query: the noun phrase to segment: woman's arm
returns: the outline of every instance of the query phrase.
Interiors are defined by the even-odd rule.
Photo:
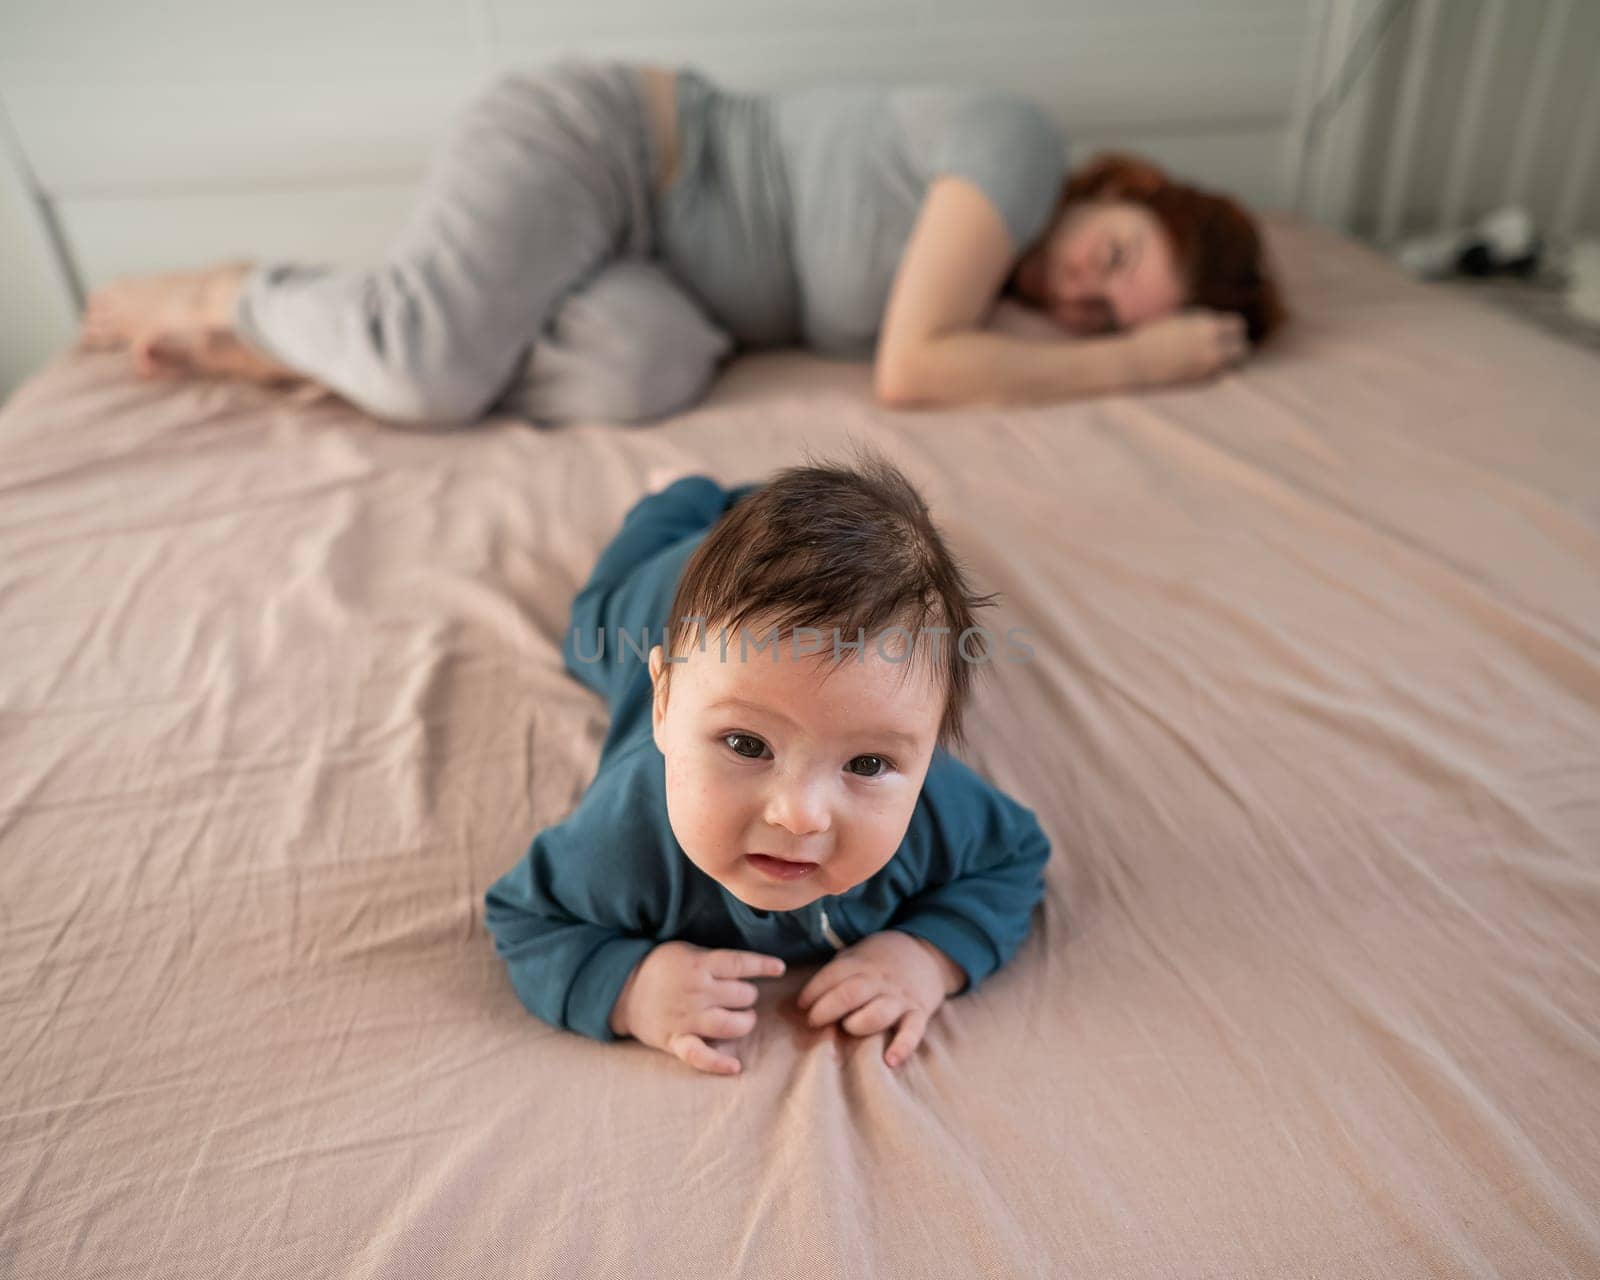
[[[1059,398],[1109,389],[1125,382],[1126,343],[1117,338],[1072,344],[1070,358],[1067,341],[1036,340],[981,330],[1021,247],[1014,245],[998,210],[975,184],[948,174],[932,182],[902,257],[887,304],[876,353],[874,388],[881,401],[899,407]]]
[[[899,408],[986,404],[1045,403],[1129,389],[1142,384],[1135,371],[1136,353],[1131,336],[1050,340],[1042,341],[989,332],[969,331],[928,339],[916,353],[916,365],[907,368],[908,360],[888,369],[880,359],[875,378],[875,392],[882,403]]]
[[[1203,311],[1179,313],[1129,333],[1103,337],[1027,338],[981,328],[1022,247],[1013,245],[998,211],[976,185],[956,176],[943,176],[932,182],[899,266],[880,331],[874,370],[874,390],[881,402],[897,407],[1047,402],[1187,380],[1214,372],[1243,348],[1235,339],[1236,318]]]

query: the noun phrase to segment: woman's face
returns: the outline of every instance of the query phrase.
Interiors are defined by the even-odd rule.
[[[1069,204],[1044,242],[1024,259],[1017,274],[1017,290],[1028,300],[1047,311],[1060,325],[1077,334],[1096,334],[1130,329],[1175,311],[1186,302],[1186,292],[1172,242],[1157,217],[1147,207],[1127,201],[1085,201]]]

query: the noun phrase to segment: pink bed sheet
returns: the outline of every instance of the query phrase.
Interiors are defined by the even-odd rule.
[[[245,387],[137,382],[118,356],[62,355],[0,409],[0,1274],[19,1277],[450,1276],[1558,1277],[1600,1275],[1600,362],[1400,274],[1355,245],[1281,218],[1270,229],[1300,320],[1278,348],[1212,385],[1045,407],[903,413],[872,404],[867,367],[791,352],[742,358],[701,407],[656,427],[537,430],[504,419],[457,434],[388,430],[343,405]],[[968,761],[1037,811],[1055,846],[1033,932],[1010,966],[940,1011],[911,1064],[889,1073],[883,1039],[808,1027],[792,1003],[810,968],[765,985],[739,1078],[707,1077],[633,1041],[607,1046],[537,1023],[518,1005],[482,925],[483,890],[582,794],[606,724],[598,699],[562,674],[558,645],[572,593],[654,468],[689,465],[732,484],[855,440],[876,445],[913,476],[983,588],[1003,594],[994,622],[1029,628],[1035,661],[994,666],[977,696]]]

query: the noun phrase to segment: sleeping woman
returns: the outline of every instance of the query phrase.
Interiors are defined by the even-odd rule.
[[[83,347],[128,347],[142,375],[237,377],[270,384],[312,381],[391,423],[463,424],[498,410],[549,423],[586,419],[648,421],[693,405],[734,350],[800,344],[829,355],[872,360],[875,395],[893,407],[1038,403],[1205,378],[1240,361],[1286,317],[1255,222],[1230,199],[1172,181],[1155,166],[1127,156],[1103,156],[1069,173],[1064,139],[1035,103],[1011,92],[971,88],[832,85],[766,94],[728,92],[695,71],[570,58],[498,79],[468,110],[438,156],[418,204],[388,257],[368,270],[241,261],[183,274],[120,280],[94,293],[84,313]],[[990,325],[998,298],[1021,301],[1030,325]]]

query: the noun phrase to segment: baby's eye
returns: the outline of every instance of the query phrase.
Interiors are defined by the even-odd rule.
[[[863,773],[852,769],[859,777],[874,778],[882,776],[890,767],[889,762],[882,757],[874,755],[860,755],[851,761],[852,766],[859,762],[865,761],[874,763],[879,767],[869,772]]]
[[[723,741],[729,745],[730,750],[744,758],[751,759],[759,759],[765,750],[765,745],[760,739],[748,734],[740,733],[724,734]],[[748,749],[749,744],[754,746],[753,752]]]

